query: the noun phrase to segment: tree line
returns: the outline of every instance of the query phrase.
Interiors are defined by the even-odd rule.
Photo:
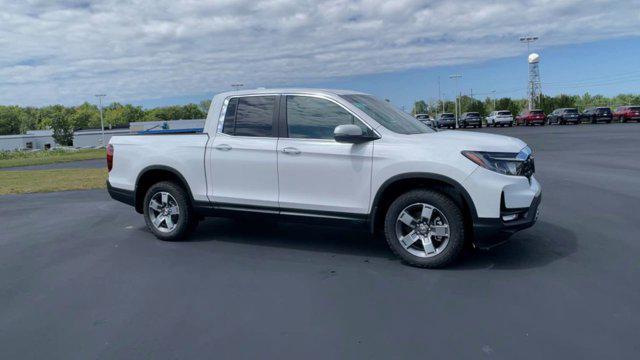
[[[30,130],[52,129],[59,144],[70,144],[75,130],[100,128],[100,112],[96,105],[85,102],[79,106],[69,107],[61,105],[54,105],[43,107],[0,106],[0,135],[23,134]],[[128,104],[113,103],[103,108],[103,113],[105,128],[127,127],[130,122],[205,118],[211,101],[205,100],[197,104],[176,105],[148,109]],[[580,95],[565,95],[549,96],[543,95],[536,107],[548,114],[557,108],[574,107],[580,110],[592,106],[601,106],[636,105],[640,104],[640,95],[622,94],[612,97],[586,94]],[[460,97],[461,112],[479,112],[483,117],[495,110],[510,110],[514,115],[527,107],[527,101],[523,99],[514,99],[507,97],[497,99],[487,98],[481,100],[465,95]],[[423,100],[419,100],[414,103],[412,113],[428,113],[432,115],[444,112],[454,112],[455,105],[453,101],[436,101],[428,103]]]
[[[86,102],[78,106],[70,107],[59,105],[54,105],[43,107],[0,106],[0,135],[23,134],[30,130],[37,130],[52,129],[56,138],[62,136],[60,144],[69,144],[71,140],[63,138],[66,136],[72,139],[74,131],[85,129],[99,129],[101,125],[99,107]],[[210,103],[209,99],[196,104],[177,105],[145,109],[140,106],[126,105],[115,102],[103,108],[103,116],[105,128],[127,127],[132,122],[186,119],[205,119]]]
[[[626,94],[622,94],[612,97],[606,97],[602,95],[592,95],[586,93],[582,95],[569,95],[563,94],[555,96],[542,95],[535,108],[543,110],[547,114],[558,108],[577,108],[580,112],[589,107],[612,107],[612,110],[621,105],[640,105],[640,95]],[[464,94],[460,99],[461,113],[466,112],[478,112],[483,117],[496,110],[509,110],[513,114],[518,114],[523,110],[527,108],[528,104],[527,99],[514,99],[507,97],[493,99],[488,97],[483,100],[476,99]],[[441,113],[446,112],[451,113],[455,113],[455,102],[447,100],[445,101],[435,101],[428,103],[423,100],[419,100],[414,103],[412,114],[427,113],[434,117],[436,113]]]

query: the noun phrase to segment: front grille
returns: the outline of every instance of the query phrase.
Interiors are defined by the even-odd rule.
[[[531,178],[531,177],[535,172],[535,164],[534,160],[532,156],[529,156],[526,160],[522,162],[518,171],[519,175],[526,176],[527,178]]]

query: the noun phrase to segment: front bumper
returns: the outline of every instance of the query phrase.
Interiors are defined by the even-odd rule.
[[[511,236],[518,231],[528,228],[534,225],[537,220],[539,213],[539,208],[541,201],[541,194],[537,194],[534,198],[529,208],[524,209],[520,209],[518,219],[510,221],[503,221],[502,217],[498,218],[480,218],[474,219],[473,228],[473,243],[476,248],[487,249],[505,242]]]

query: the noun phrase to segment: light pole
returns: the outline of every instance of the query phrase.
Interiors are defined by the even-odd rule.
[[[240,88],[244,86],[244,84],[240,83],[233,83],[235,84],[231,84],[231,87],[235,88],[234,89],[234,91],[238,91],[239,89]]]
[[[519,38],[520,42],[528,44],[527,45],[527,53],[528,55],[530,50],[530,46],[529,44],[538,40],[540,38],[537,36],[531,36],[527,35]]]
[[[459,114],[459,112],[460,108],[458,98],[459,98],[458,79],[462,78],[462,74],[454,74],[449,76],[450,79],[454,79],[455,83],[456,92],[455,103],[455,112],[456,124],[456,128],[458,128]]]
[[[438,100],[440,103],[442,107],[442,111],[444,114],[444,104],[442,101],[442,96],[440,82],[440,76],[438,76],[438,83],[437,81],[438,87]],[[438,106],[436,106],[436,111],[435,116],[437,119],[438,111]]]
[[[105,141],[104,131],[103,114],[102,99],[107,95],[105,94],[96,94],[95,97],[97,97],[99,100],[100,119],[101,123],[101,142],[102,146],[106,146]]]
[[[496,90],[492,90],[491,93],[492,93],[493,103],[493,109],[494,111],[498,110],[496,108],[496,100],[495,93],[496,95]]]

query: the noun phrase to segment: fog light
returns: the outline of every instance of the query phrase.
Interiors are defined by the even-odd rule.
[[[502,218],[503,221],[511,221],[517,219],[518,215],[517,213],[515,214],[513,214],[503,215]]]

